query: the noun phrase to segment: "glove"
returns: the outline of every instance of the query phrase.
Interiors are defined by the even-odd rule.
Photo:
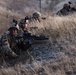
[[[17,58],[18,56],[15,52],[11,51],[9,51],[7,55],[12,58]]]

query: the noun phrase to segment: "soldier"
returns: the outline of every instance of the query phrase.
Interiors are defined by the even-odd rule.
[[[21,19],[19,26],[20,26],[20,35],[23,36],[24,41],[25,39],[26,41],[27,39],[26,48],[29,48],[30,47],[32,43],[31,38],[28,37],[32,34],[31,33],[28,29],[28,27],[29,21],[27,17],[24,18],[26,19]]]
[[[45,40],[49,38],[44,36],[38,35],[33,35],[28,29],[29,20],[25,19],[22,19],[20,22],[20,26],[19,24],[20,28],[20,33],[23,38],[25,45],[25,49],[27,49],[31,47],[34,42],[34,40]]]
[[[40,23],[41,13],[39,12],[35,12],[32,14],[32,18],[35,20],[38,20]]]
[[[1,38],[1,42],[2,52],[6,55],[13,58],[16,58],[18,55],[14,52],[17,46],[17,42],[16,38],[18,33],[19,27],[17,24],[16,26],[14,22],[9,28],[8,30],[9,32],[8,33],[4,33]]]
[[[70,2],[68,2],[71,8],[71,12],[74,13],[72,12],[76,12],[76,7],[72,5],[74,4],[73,3],[69,1]]]
[[[31,34],[32,33],[28,30],[29,26],[29,20],[26,16],[25,19],[21,19],[19,26],[20,28],[20,32],[23,32],[20,34],[24,33],[29,34],[27,33]]]
[[[66,3],[63,5],[63,8],[57,12],[57,15],[63,15],[64,16],[69,14],[71,9],[70,5]]]

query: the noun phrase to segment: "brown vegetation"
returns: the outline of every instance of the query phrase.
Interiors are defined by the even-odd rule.
[[[47,12],[48,18],[44,20],[43,20],[40,22],[31,22],[29,26],[31,27],[30,29],[33,34],[45,34],[49,36],[49,41],[39,44],[36,44],[32,45],[32,47],[25,52],[22,53],[19,57],[20,58],[14,59],[4,59],[3,57],[2,62],[0,58],[0,75],[76,75],[76,40],[75,42],[76,38],[76,14],[74,14],[64,17],[66,16],[60,16],[62,17],[56,16],[49,16]],[[9,25],[13,18],[16,18],[19,22],[21,18],[25,17],[25,15],[21,13],[16,12],[18,11],[13,11],[8,9],[8,10],[4,8],[4,10],[1,6],[0,9],[0,34],[1,34],[7,30]],[[43,42],[42,40],[41,42]]]
[[[43,20],[39,23],[40,22],[34,22],[30,23],[30,26],[33,27],[32,32],[32,33],[37,34],[35,33],[40,34],[45,34],[50,36],[50,38],[48,42],[44,44],[40,44],[34,45],[30,48],[30,52],[28,49],[27,53],[27,56],[23,55],[21,55],[21,57],[17,59],[11,60],[12,59],[8,60],[10,61],[4,60],[2,65],[1,66],[0,71],[0,75],[14,75],[12,74],[17,75],[72,75],[76,74],[76,49],[75,44],[76,46],[76,40],[75,42],[76,38],[75,39],[76,35],[76,17],[75,19],[76,14],[74,14],[70,16],[62,17],[57,16],[51,17],[51,16],[45,20]],[[7,26],[3,25],[6,26],[2,28],[6,29],[4,28]],[[18,15],[17,19],[19,17]],[[34,28],[37,27],[39,28]],[[4,19],[6,19],[5,17]],[[26,54],[25,52],[24,54]],[[12,63],[12,67],[11,65]]]

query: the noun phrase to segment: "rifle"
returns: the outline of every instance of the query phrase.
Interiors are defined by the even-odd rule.
[[[29,33],[28,31],[24,33],[23,36],[20,36],[16,38],[16,39],[20,41],[19,46],[25,50],[31,47],[32,44],[37,43],[36,41],[38,41],[38,43],[41,42],[42,44],[41,40],[48,40],[49,38],[49,37],[42,35],[31,35],[31,33]]]
[[[50,38],[48,36],[42,35],[31,35],[31,32],[30,34],[27,30],[25,33],[24,31],[24,39],[28,39],[37,40],[48,40]]]
[[[24,31],[24,37],[23,35],[24,40],[28,40],[29,41],[29,45],[30,43],[31,45],[36,42],[37,43],[38,42],[42,42],[40,41],[44,42],[42,41],[47,40],[50,38],[48,36],[42,35],[31,35],[31,32],[30,34],[27,30],[25,33]]]

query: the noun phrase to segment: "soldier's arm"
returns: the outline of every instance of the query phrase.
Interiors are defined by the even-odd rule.
[[[5,35],[2,35],[1,40],[2,52],[4,52],[6,54],[10,51],[12,51],[10,47],[10,45],[8,41],[7,34],[3,34]]]

